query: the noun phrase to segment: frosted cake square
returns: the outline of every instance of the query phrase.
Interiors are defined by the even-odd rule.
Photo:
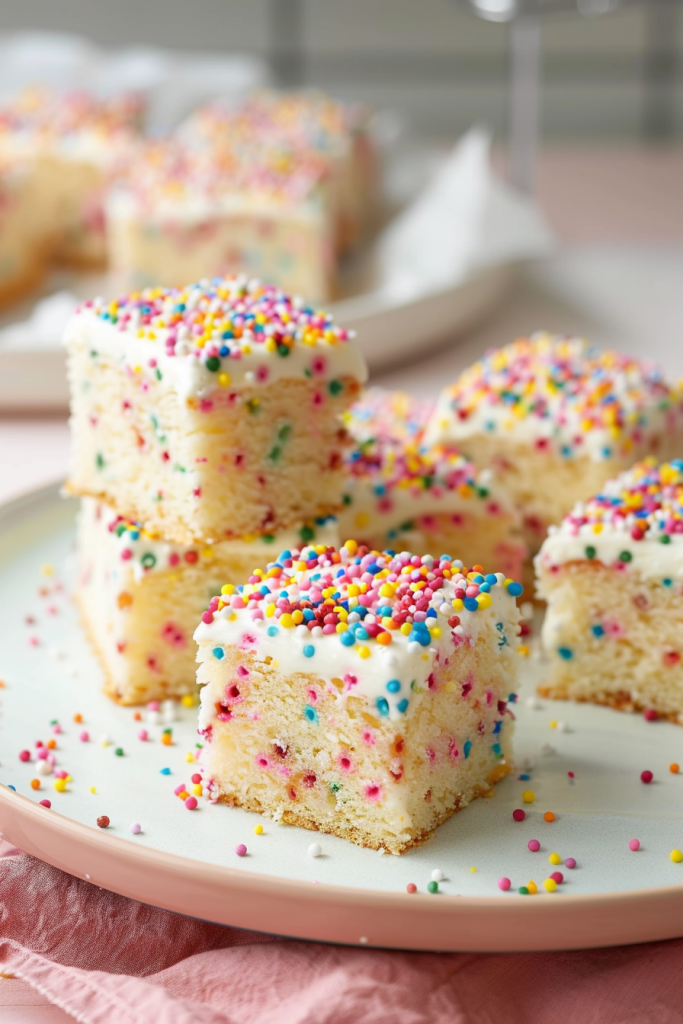
[[[683,725],[683,459],[659,465],[648,459],[606,484],[599,494],[577,505],[558,527],[552,528],[536,560],[539,593],[548,603],[542,634],[543,645],[550,662],[548,682],[539,691],[545,696],[604,704],[621,710],[644,711],[648,717],[662,717]]]
[[[355,398],[366,373],[362,358],[350,341],[348,332],[334,325],[330,317],[286,296],[278,289],[239,277],[205,281],[182,289],[152,289],[110,302],[96,300],[82,305],[67,326],[68,370],[71,388],[72,455],[68,490],[108,502],[121,514],[180,544],[275,532],[333,513],[341,506],[345,479],[343,456],[348,437],[339,417]]]
[[[520,578],[526,552],[519,514],[505,491],[497,484],[490,470],[480,470],[453,448],[424,444],[422,438],[430,407],[403,393],[370,388],[345,416],[345,423],[357,446],[347,454],[348,483],[339,519],[341,536],[352,536],[377,549],[408,550],[422,555],[458,551],[470,564],[496,565],[507,577]]]
[[[196,111],[179,129],[178,136],[194,145],[210,146],[227,145],[233,148],[255,143],[279,154],[312,151],[324,162],[334,216],[336,249],[343,251],[353,245],[374,219],[379,194],[379,156],[372,137],[370,111],[362,104],[343,103],[319,90],[310,89],[296,92],[263,90],[232,102],[216,101]]]
[[[172,139],[145,145],[126,177],[120,179],[108,195],[106,205],[107,235],[110,264],[121,289],[130,289],[159,284],[178,286],[189,280],[243,272],[274,283],[290,293],[307,296],[312,302],[327,302],[336,292],[336,265],[334,255],[334,228],[325,163],[314,151],[283,153],[254,144],[244,150],[217,146],[201,149]]]
[[[101,266],[107,260],[103,206],[105,190],[119,171],[129,162],[138,144],[142,105],[139,95],[127,94],[103,100],[84,92],[32,88],[26,90],[0,107],[0,158],[25,162],[32,167],[32,200],[44,237],[44,245],[55,259],[76,265]]]
[[[125,520],[110,507],[88,497],[82,501],[77,538],[78,570],[76,596],[84,625],[104,670],[106,694],[122,704],[137,704],[196,692],[196,647],[191,637],[204,608],[226,581],[236,584],[248,581],[254,564],[264,564],[286,544],[296,545],[313,540],[327,544],[339,544],[335,520],[314,522],[276,536],[248,537],[237,540],[225,540],[211,546],[203,544],[183,546],[168,541],[135,522]]]
[[[606,481],[650,454],[663,461],[683,453],[683,391],[680,384],[671,384],[653,364],[612,351],[601,351],[579,338],[539,333],[491,353],[463,373],[455,383],[442,392],[426,432],[428,443],[454,444],[478,465],[491,467],[522,513],[527,543],[532,554],[537,552],[551,523],[558,523],[576,502],[597,493]]]
[[[271,816],[277,820],[340,836],[357,844],[398,854],[429,837],[438,825],[479,796],[490,795],[494,783],[510,772],[512,711],[517,682],[518,585],[501,574],[469,572],[457,560],[377,553],[348,540],[340,550],[319,545],[284,551],[267,569],[256,571],[244,587],[227,587],[210,603],[195,634],[199,646],[200,734],[204,736],[203,771],[211,798]]]

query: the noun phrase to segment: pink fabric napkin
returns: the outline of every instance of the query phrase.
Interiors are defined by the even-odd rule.
[[[429,954],[357,949],[283,940],[195,921],[117,896],[33,859],[0,841],[0,966],[22,978],[84,1024],[521,1024],[679,1024],[683,1018],[683,941],[584,952],[507,955]]]

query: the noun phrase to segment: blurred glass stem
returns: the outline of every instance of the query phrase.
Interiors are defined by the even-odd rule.
[[[512,20],[510,24],[510,47],[511,69],[510,96],[510,151],[509,156],[510,182],[517,188],[529,194],[533,193],[539,131],[540,93],[540,19],[534,15],[523,15]]]

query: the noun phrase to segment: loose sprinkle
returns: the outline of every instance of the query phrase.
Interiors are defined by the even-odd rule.
[[[319,858],[322,853],[322,849],[319,843],[315,842],[310,844],[308,848],[308,856],[312,858]]]
[[[671,861],[675,863],[679,863],[683,862],[683,853],[680,849],[675,849],[671,851],[670,856]]]
[[[654,777],[652,771],[648,770],[644,770],[640,776],[642,782],[646,784],[650,784]]]
[[[247,849],[246,845],[242,844],[238,844],[235,848],[235,854],[240,857],[244,857],[247,853]]]
[[[526,812],[523,809],[519,808],[513,811],[512,814],[513,819],[517,822],[521,822],[525,820],[526,816]]]
[[[572,857],[567,857],[564,863],[566,867],[570,870],[576,868],[577,864],[576,860]]]
[[[678,774],[680,770],[680,768],[679,764],[674,762],[674,763],[670,764],[669,769],[669,771],[673,774]]]
[[[544,881],[543,885],[547,892],[551,893],[556,891],[557,887],[557,883],[553,877],[549,877]]]
[[[406,891],[410,894],[414,894],[417,890],[417,886],[413,883],[408,883],[406,887]]]
[[[430,881],[427,885],[427,891],[432,894],[435,894],[439,892],[439,885],[437,881]]]
[[[108,816],[104,815],[98,817],[96,822],[98,827],[104,829],[108,828],[110,824],[110,820]]]
[[[549,855],[549,862],[554,865],[558,865],[562,863],[562,859],[558,853],[554,852]]]
[[[258,824],[253,828],[254,834],[259,835],[263,834],[264,830],[263,825],[259,824]]]
[[[550,878],[554,880],[558,886],[564,882],[564,877],[562,873],[558,871],[551,873]]]
[[[184,799],[184,806],[189,810],[194,810],[198,807],[198,802],[195,796],[189,795]]]
[[[537,852],[540,850],[541,846],[540,842],[536,839],[531,839],[528,843],[528,849],[532,852]]]
[[[511,887],[511,880],[506,877],[502,877],[497,881],[498,888],[502,891],[508,891]]]
[[[628,845],[630,850],[634,852],[638,851],[640,848],[640,841],[635,838],[629,841]]]
[[[546,822],[551,823],[555,821],[556,815],[551,811],[545,812],[543,817]]]
[[[535,793],[530,790],[525,790],[522,795],[523,802],[527,804],[533,804],[535,800]]]
[[[130,833],[136,835],[142,833],[142,828],[139,823],[135,822],[130,825],[129,828]]]
[[[437,868],[431,872],[431,877],[432,881],[440,882],[444,880],[445,877],[443,871]]]

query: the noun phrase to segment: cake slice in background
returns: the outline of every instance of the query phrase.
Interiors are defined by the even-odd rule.
[[[254,564],[266,564],[272,554],[285,546],[310,541],[338,545],[338,533],[334,519],[307,524],[279,535],[225,540],[213,545],[199,544],[187,546],[177,545],[155,535],[138,523],[126,521],[107,505],[88,498],[82,500],[77,537],[78,570],[76,596],[84,626],[105,672],[105,693],[122,704],[138,704],[196,692],[196,646],[191,636],[206,605],[226,581],[236,584],[247,582]]]
[[[23,161],[32,168],[32,206],[44,236],[45,249],[53,260],[81,267],[102,267],[106,261],[105,225],[103,208],[104,194],[113,177],[132,160],[138,143],[142,109],[141,97],[132,94],[100,100],[84,91],[61,91],[36,88],[28,89],[0,107],[0,160]]]
[[[272,282],[290,293],[307,296],[313,302],[325,302],[334,297],[336,286],[334,227],[326,163],[313,151],[282,152],[266,140],[237,150],[226,147],[198,147],[173,139],[145,144],[130,168],[111,191],[106,200],[107,241],[110,264],[123,291],[157,285],[176,286],[192,280],[241,272]]]
[[[44,274],[47,260],[46,244],[44,235],[45,227],[37,214],[34,191],[34,176],[31,167],[22,161],[4,161],[0,156],[0,306],[14,302],[39,285]]]
[[[488,795],[494,783],[510,772],[512,716],[509,706],[517,687],[518,586],[501,574],[469,572],[456,560],[377,553],[348,540],[341,549],[314,545],[284,552],[266,568],[255,571],[245,587],[226,586],[210,603],[195,634],[199,646],[200,732],[204,737],[203,772],[211,798],[265,814],[284,822],[338,835],[357,844],[398,854],[429,837],[437,826],[478,796]]]
[[[345,480],[343,458],[348,439],[340,417],[356,397],[367,371],[348,334],[328,317],[271,286],[237,277],[204,282],[181,289],[152,289],[110,302],[98,300],[81,305],[67,327],[68,369],[71,388],[72,459],[67,487],[70,492],[102,499],[127,518],[144,523],[149,530],[181,544],[274,533],[336,512],[341,507]]]
[[[481,467],[493,468],[497,481],[507,490],[522,514],[526,540],[531,554],[537,552],[551,524],[559,522],[577,502],[597,493],[605,482],[649,454],[663,460],[683,454],[683,388],[667,381],[654,365],[613,351],[601,351],[579,338],[539,333],[488,354],[442,392],[425,434],[427,443],[454,445]]]
[[[683,725],[683,459],[659,465],[648,459],[606,484],[599,494],[577,505],[558,527],[552,528],[536,559],[539,593],[548,603],[541,639],[550,663],[547,684],[540,688],[541,695],[608,705],[621,710],[642,710]]]
[[[319,90],[312,89],[294,92],[263,90],[231,103],[217,101],[199,109],[178,130],[177,135],[195,147],[227,147],[233,151],[252,146],[268,147],[295,160],[298,153],[313,152],[320,158],[326,171],[333,214],[335,247],[340,253],[350,249],[377,220],[379,201],[379,153],[372,139],[370,110],[362,104],[341,102]]]
[[[431,408],[405,393],[372,388],[366,391],[345,416],[345,424],[358,446],[347,455],[348,482],[344,507],[339,517],[341,535],[357,537],[373,548],[437,555],[456,551],[470,564],[496,565],[505,575],[520,580],[526,552],[518,512],[489,470],[481,471],[454,449],[422,444],[422,434]]]

